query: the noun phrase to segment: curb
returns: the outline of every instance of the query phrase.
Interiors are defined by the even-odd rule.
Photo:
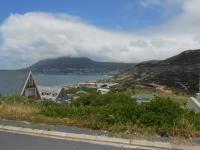
[[[133,148],[149,150],[164,150],[168,149],[181,150],[199,150],[200,148],[200,146],[186,145],[174,145],[170,143],[164,142],[154,142],[143,140],[130,140],[126,139],[116,138],[101,136],[88,135],[84,134],[69,133],[53,131],[49,131],[36,129],[25,128],[12,126],[8,126],[0,125],[0,131],[13,133],[29,135],[36,136],[51,138],[56,139],[68,140],[75,141],[91,143],[93,144],[106,145],[123,148]]]

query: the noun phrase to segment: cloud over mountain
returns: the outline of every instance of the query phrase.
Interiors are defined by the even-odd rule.
[[[63,56],[82,57],[88,57],[95,60],[102,61],[136,62],[152,59],[162,59],[173,55],[187,49],[194,49],[200,47],[200,38],[199,34],[200,30],[200,0],[178,0],[175,2],[179,2],[182,12],[174,16],[163,24],[145,29],[141,29],[137,32],[122,32],[100,28],[86,22],[78,17],[65,14],[58,14],[38,12],[30,12],[23,14],[11,14],[0,26],[0,58],[3,64],[7,64],[4,66],[11,68],[18,68],[27,66],[39,60],[46,58],[51,58]],[[156,0],[152,5],[161,5],[158,0]],[[146,7],[151,3],[142,3]]]

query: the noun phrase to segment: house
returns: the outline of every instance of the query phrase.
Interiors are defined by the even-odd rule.
[[[187,108],[192,110],[197,113],[200,113],[200,74],[199,76],[199,93],[196,94],[196,97],[190,97],[188,101],[186,106]]]
[[[63,87],[57,97],[56,100],[60,102],[64,102],[70,104],[71,103],[73,98],[71,94],[68,93],[68,90],[70,89]]]
[[[197,93],[196,97],[190,97],[190,98],[187,103],[186,107],[189,109],[190,109],[197,113],[200,113],[200,93]]]
[[[24,71],[16,71],[12,73],[13,72],[3,71],[0,74],[0,92],[1,96],[7,96],[13,94],[20,94],[27,97],[34,99],[41,99],[40,93],[38,89],[38,87],[34,79],[31,70],[30,72]]]
[[[23,88],[21,92],[21,95],[25,96],[29,98],[37,99],[41,99],[41,97],[36,83],[34,79],[31,71],[30,71],[27,78]]]
[[[77,91],[74,95],[73,93],[73,99],[76,99],[74,100],[81,98],[79,97],[83,97],[89,95],[89,93],[83,90],[81,90]]]
[[[97,85],[98,89],[97,87],[97,93],[106,94],[112,90],[114,86],[118,85],[118,83],[98,83]]]
[[[97,91],[97,93],[106,94],[111,91],[110,89],[106,88],[98,88]]]
[[[72,97],[69,93],[68,95],[68,91],[67,89],[69,88],[59,87],[57,86],[53,87],[39,86],[39,90],[41,95],[41,99],[44,100],[51,100],[59,102],[64,102],[71,103],[72,99]]]
[[[60,87],[55,86],[55,87],[42,86],[38,86],[40,93],[42,101],[43,100],[51,100],[55,101],[60,93],[62,88]]]
[[[85,88],[83,87],[88,88],[97,88],[97,86],[96,82],[87,82],[83,83],[79,83],[77,84],[77,88]]]

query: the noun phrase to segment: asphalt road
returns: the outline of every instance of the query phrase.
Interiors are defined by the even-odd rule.
[[[74,141],[60,140],[48,138],[34,136],[26,135],[11,133],[4,132],[0,132],[0,150],[120,150],[123,148],[118,148],[109,146],[99,145],[92,144],[81,142]]]

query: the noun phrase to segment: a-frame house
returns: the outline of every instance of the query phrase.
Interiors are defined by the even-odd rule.
[[[36,99],[41,99],[40,93],[38,89],[37,85],[34,79],[31,71],[30,71],[27,78],[23,88],[21,92],[21,95],[25,96],[29,98]]]

